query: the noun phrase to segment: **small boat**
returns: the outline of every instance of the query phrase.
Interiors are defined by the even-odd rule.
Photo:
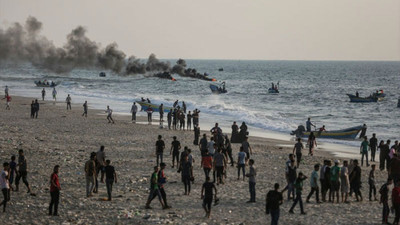
[[[57,87],[55,86],[59,85],[60,82],[46,81],[47,80],[43,81],[34,81],[34,83],[35,83],[37,87]]]
[[[360,103],[377,102],[378,100],[382,100],[383,98],[383,97],[381,98],[377,97],[373,95],[372,95],[368,97],[357,97],[356,95],[348,94],[346,95],[350,98],[350,102]]]
[[[150,103],[141,101],[136,101],[136,103],[138,103],[141,107],[141,111],[145,111],[149,108],[152,108],[153,110],[153,112],[159,112],[159,109],[160,105]],[[168,113],[172,108],[173,110],[173,107],[168,107],[164,106],[163,109],[164,107],[164,112]]]
[[[106,73],[104,72],[100,72],[99,75],[99,77],[106,77]]]
[[[326,131],[313,131],[314,135],[318,138],[337,139],[355,139],[359,133],[363,128],[363,126],[356,126],[349,128],[340,130]],[[291,135],[296,135],[296,137],[303,138],[307,138],[310,134],[310,132],[304,132],[304,126],[300,125],[298,129],[292,132]]]
[[[172,77],[171,73],[169,72],[165,72],[161,73],[158,73],[153,75],[159,78],[166,79],[174,81],[176,81],[176,79]]]
[[[400,108],[400,99],[398,99],[397,107]]]
[[[219,68],[218,71],[224,71],[224,69],[223,68]]]
[[[279,90],[270,88],[268,89],[268,93],[277,93],[275,94],[279,93]]]
[[[225,89],[225,85],[223,82],[223,86],[222,88],[219,86],[212,84],[210,84],[210,90],[211,88],[212,93],[217,94],[227,93],[227,90]]]

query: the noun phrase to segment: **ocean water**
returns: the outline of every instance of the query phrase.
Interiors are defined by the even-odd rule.
[[[163,103],[167,106],[171,106],[175,100],[185,101],[189,110],[200,109],[200,123],[210,125],[216,121],[227,128],[236,120],[239,124],[244,120],[250,128],[259,133],[271,132],[290,138],[289,133],[305,122],[309,116],[318,127],[325,125],[327,130],[342,129],[366,123],[368,127],[367,136],[377,132],[378,139],[398,139],[400,128],[400,108],[397,108],[397,100],[400,96],[400,62],[285,61],[205,60],[187,60],[188,67],[195,68],[201,73],[207,72],[211,78],[226,82],[227,94],[216,95],[211,93],[209,86],[211,82],[173,75],[177,80],[176,82],[144,75],[118,75],[106,70],[107,77],[103,78],[98,76],[102,69],[76,69],[67,74],[58,74],[38,69],[27,63],[0,63],[0,86],[9,85],[10,94],[36,98],[41,97],[41,88],[35,86],[34,80],[45,79],[62,82],[57,88],[59,100],[64,100],[68,92],[72,97],[73,103],[82,103],[87,100],[90,108],[103,109],[108,105],[116,112],[129,113],[132,102],[142,97],[151,99],[153,103]],[[360,96],[366,96],[375,91],[383,89],[387,96],[383,101],[376,103],[350,103],[346,93],[360,92]],[[359,140],[352,141],[344,140],[327,140],[331,142],[358,147]],[[267,94],[272,82],[279,83],[280,94]],[[47,87],[47,99],[51,99],[51,89]],[[230,134],[230,129],[224,131]],[[217,70],[224,67],[224,71]]]

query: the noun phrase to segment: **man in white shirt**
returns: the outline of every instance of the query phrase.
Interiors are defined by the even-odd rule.
[[[132,121],[135,121],[136,123],[136,114],[138,109],[136,105],[136,102],[134,102],[131,109],[132,117]]]

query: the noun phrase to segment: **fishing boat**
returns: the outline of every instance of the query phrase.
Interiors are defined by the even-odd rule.
[[[219,68],[219,69],[217,70],[221,72],[225,70],[223,68]]]
[[[398,99],[397,107],[400,108],[400,99]]]
[[[34,83],[35,83],[37,87],[55,87],[61,82],[56,82],[44,80],[45,81],[34,81]]]
[[[171,73],[167,72],[164,72],[160,73],[154,74],[154,76],[159,78],[166,79],[174,81],[176,81],[176,79],[172,77]]]
[[[313,133],[317,138],[338,139],[355,139],[359,133],[363,128],[363,126],[356,126],[349,128],[340,130],[324,131],[313,131]],[[307,138],[310,134],[310,132],[305,132],[304,130],[304,126],[300,125],[298,129],[294,131],[292,131],[291,135],[296,135],[296,137],[303,138]]]
[[[100,72],[99,75],[99,77],[106,77],[106,73],[104,72]]]
[[[213,84],[210,84],[210,88],[212,92],[212,93],[217,94],[227,93],[227,90],[225,88],[225,82],[223,82],[223,87],[218,86]]]
[[[141,111],[145,111],[149,108],[152,108],[153,112],[159,112],[159,109],[160,105],[150,103],[141,101],[136,101],[136,103],[138,103],[141,107]],[[168,112],[174,108],[172,107],[168,107],[164,106],[164,108],[163,106],[164,112]]]
[[[356,95],[348,94],[346,95],[350,98],[350,102],[360,103],[377,102],[377,101],[383,99],[372,95],[368,97],[357,97]]]
[[[275,94],[279,93],[279,90],[270,88],[268,89],[268,93],[275,93]]]

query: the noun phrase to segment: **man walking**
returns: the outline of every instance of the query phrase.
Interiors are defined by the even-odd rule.
[[[58,165],[56,165],[53,170],[53,174],[52,172],[51,177],[50,184],[51,182],[50,189],[51,201],[49,205],[49,215],[58,216],[58,208],[60,193],[61,188],[58,175],[60,166]],[[53,210],[54,207],[54,212]]]
[[[110,165],[111,161],[110,160],[106,160],[106,165],[104,171],[105,169],[106,180],[106,184],[108,199],[108,201],[111,201],[112,199],[112,187],[114,182],[117,183],[117,175],[114,167]],[[102,182],[104,182],[103,178],[104,174],[102,172],[101,181]]]
[[[314,193],[314,191],[316,195],[316,199],[317,203],[320,203],[319,198],[318,176],[318,173],[320,165],[319,164],[315,164],[314,167],[314,171],[312,172],[310,182],[311,190],[308,196],[307,197],[306,202],[309,203],[310,203],[310,199]]]
[[[249,182],[250,200],[246,202],[248,203],[255,203],[256,201],[256,192],[255,188],[256,182],[256,170],[254,167],[254,161],[255,160],[251,159],[249,161],[250,168],[249,169],[250,172],[246,174],[246,178],[247,176],[249,178]]]
[[[158,140],[156,142],[156,156],[157,160],[156,158],[157,165],[161,165],[158,163],[162,163],[163,161],[163,152],[165,148],[165,144],[163,140],[162,141],[162,136],[160,135],[158,135]]]
[[[83,116],[87,117],[88,107],[87,101],[85,101],[85,103],[83,105],[83,109],[84,111],[82,115]]]
[[[275,183],[274,188],[274,190],[269,191],[266,198],[266,214],[271,214],[271,225],[278,225],[278,222],[280,214],[280,210],[279,208],[283,201],[282,193],[278,191],[279,189],[279,184],[277,183]]]
[[[23,181],[23,182],[26,186],[28,190],[27,193],[31,193],[31,189],[27,180],[27,161],[24,155],[24,153],[22,149],[19,150],[18,164],[19,165],[17,165],[19,169],[17,175],[15,185],[16,183],[16,191],[19,191],[19,184],[21,177]]]
[[[67,107],[67,111],[68,109],[71,110],[71,100],[72,100],[69,94],[68,95],[66,99]]]
[[[91,198],[93,190],[95,186],[96,170],[96,166],[95,162],[96,158],[96,153],[94,152],[92,152],[90,156],[90,158],[85,164],[85,169],[86,187],[86,196]]]
[[[135,101],[134,103],[133,101],[133,104],[131,108],[132,118],[132,122],[136,122],[136,115],[138,108]]]

